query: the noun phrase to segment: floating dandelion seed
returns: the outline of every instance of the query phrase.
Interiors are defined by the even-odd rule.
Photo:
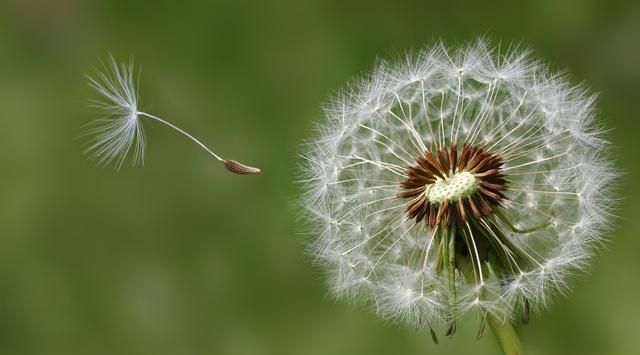
[[[132,155],[133,164],[142,164],[144,160],[145,138],[142,122],[142,118],[154,120],[163,124],[175,130],[190,139],[221,163],[228,170],[239,175],[255,174],[260,173],[260,169],[248,166],[233,160],[224,159],[215,153],[203,143],[187,132],[168,121],[148,113],[139,111],[139,101],[137,89],[137,77],[134,77],[134,66],[132,57],[128,63],[117,64],[113,56],[109,56],[107,63],[103,63],[103,71],[97,72],[96,76],[88,76],[90,86],[96,90],[101,97],[97,100],[92,100],[90,106],[104,116],[95,120],[84,134],[94,136],[93,142],[87,147],[85,152],[97,160],[99,165],[115,164],[117,168],[121,167],[128,155]]]
[[[593,97],[581,87],[572,86],[560,75],[549,74],[545,66],[528,58],[528,53],[514,50],[502,55],[493,51],[480,41],[452,52],[439,45],[397,64],[381,62],[371,76],[355,84],[327,110],[328,122],[320,128],[319,137],[309,144],[305,157],[303,203],[315,227],[310,250],[320,263],[329,267],[331,288],[337,297],[371,301],[381,316],[415,327],[428,327],[436,340],[432,326],[445,325],[447,336],[455,333],[457,319],[471,311],[479,315],[479,338],[488,322],[507,355],[523,352],[510,324],[515,315],[528,322],[530,308],[539,309],[547,305],[554,294],[566,294],[569,289],[568,275],[585,269],[612,216],[612,181],[617,174],[605,157],[607,142],[594,122]]]

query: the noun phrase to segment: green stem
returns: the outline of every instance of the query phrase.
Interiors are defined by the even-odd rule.
[[[488,311],[485,312],[486,320],[495,336],[504,354],[505,355],[523,355],[524,353],[522,346],[518,337],[510,322],[504,320]],[[472,256],[465,258],[458,258],[457,267],[467,282],[471,283],[475,282]],[[483,273],[483,275],[488,276],[488,270],[483,267],[479,272]],[[482,334],[484,326],[481,326],[478,336],[479,338]],[[488,236],[484,236],[489,240],[491,240]],[[482,230],[480,227],[478,230]]]
[[[495,336],[502,350],[505,355],[523,355],[524,353],[522,346],[518,337],[510,322],[501,319],[490,313],[487,313],[487,321]]]
[[[456,265],[455,262],[456,257],[455,240],[455,225],[450,232],[445,235],[446,242],[448,255],[447,260],[448,262],[446,266],[449,288],[451,293],[452,315],[451,314],[452,319],[455,319],[457,299],[456,291],[455,276]],[[447,336],[451,336],[455,334],[456,330],[456,324],[453,320],[447,332]]]

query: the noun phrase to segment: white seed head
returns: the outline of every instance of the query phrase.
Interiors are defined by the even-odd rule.
[[[500,54],[481,41],[450,51],[441,44],[396,62],[381,62],[371,75],[352,84],[326,108],[327,119],[304,154],[302,203],[313,226],[310,253],[329,270],[332,292],[338,297],[369,301],[383,317],[418,327],[453,321],[470,311],[490,312],[508,319],[515,313],[545,307],[555,294],[566,294],[570,286],[569,277],[575,271],[585,270],[611,219],[614,196],[611,185],[617,174],[607,159],[607,141],[595,122],[594,97],[581,86],[572,86],[564,76],[548,72],[548,68],[519,50]]]

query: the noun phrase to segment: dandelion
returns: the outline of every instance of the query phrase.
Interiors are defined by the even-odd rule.
[[[144,160],[145,142],[145,136],[142,124],[143,119],[150,119],[161,123],[173,129],[193,141],[222,164],[228,170],[234,173],[243,175],[260,173],[260,169],[248,166],[233,160],[225,159],[221,157],[192,135],[167,120],[139,110],[139,100],[137,87],[139,77],[135,75],[134,65],[131,57],[128,63],[118,64],[113,57],[109,56],[107,63],[102,63],[103,71],[98,71],[95,76],[88,76],[89,84],[100,95],[99,99],[90,101],[90,106],[103,116],[92,122],[84,135],[93,136],[93,140],[85,151],[101,165],[107,165],[114,163],[119,170],[127,157],[131,156],[133,164],[142,164]]]
[[[612,182],[617,175],[606,157],[607,142],[595,120],[594,97],[581,86],[571,86],[563,75],[549,74],[547,66],[530,59],[527,51],[511,50],[501,54],[480,41],[450,52],[441,44],[395,63],[381,62],[370,76],[349,87],[326,111],[327,122],[319,128],[318,137],[308,144],[303,171],[303,204],[314,226],[310,252],[328,271],[331,290],[336,297],[371,303],[382,317],[416,328],[428,328],[437,342],[435,328],[444,327],[446,336],[455,334],[457,321],[466,314],[478,315],[480,338],[487,323],[494,332],[505,354],[522,354],[521,346],[510,323],[519,317],[526,324],[531,310],[539,310],[548,305],[555,295],[568,293],[572,273],[585,270],[612,217]]]

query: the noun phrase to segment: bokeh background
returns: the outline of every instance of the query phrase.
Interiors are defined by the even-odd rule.
[[[595,261],[592,276],[577,278],[574,294],[518,329],[529,354],[637,354],[640,348],[640,208],[639,133],[640,55],[640,1],[437,1],[172,1],[1,0],[0,5],[0,354],[95,355],[270,354],[348,355],[369,354],[499,354],[499,350],[490,333],[475,341],[476,322],[463,323],[457,335],[434,346],[426,332],[397,328],[380,320],[371,311],[331,300],[324,289],[321,270],[310,265],[303,252],[303,224],[297,217],[296,169],[300,144],[311,135],[314,122],[322,118],[321,104],[352,77],[370,69],[377,56],[386,57],[442,39],[453,46],[485,34],[504,43],[521,42],[535,49],[535,54],[601,93],[598,110],[610,131],[619,168],[623,169],[620,216],[607,247]],[[124,60],[131,52],[142,66],[141,91],[145,108],[178,123],[212,145],[221,154],[263,167],[261,176],[241,177],[228,174],[192,143],[160,125],[146,125],[149,141],[145,168],[100,169],[82,156],[81,126],[93,118],[84,101],[93,96],[83,75],[110,52]]]

